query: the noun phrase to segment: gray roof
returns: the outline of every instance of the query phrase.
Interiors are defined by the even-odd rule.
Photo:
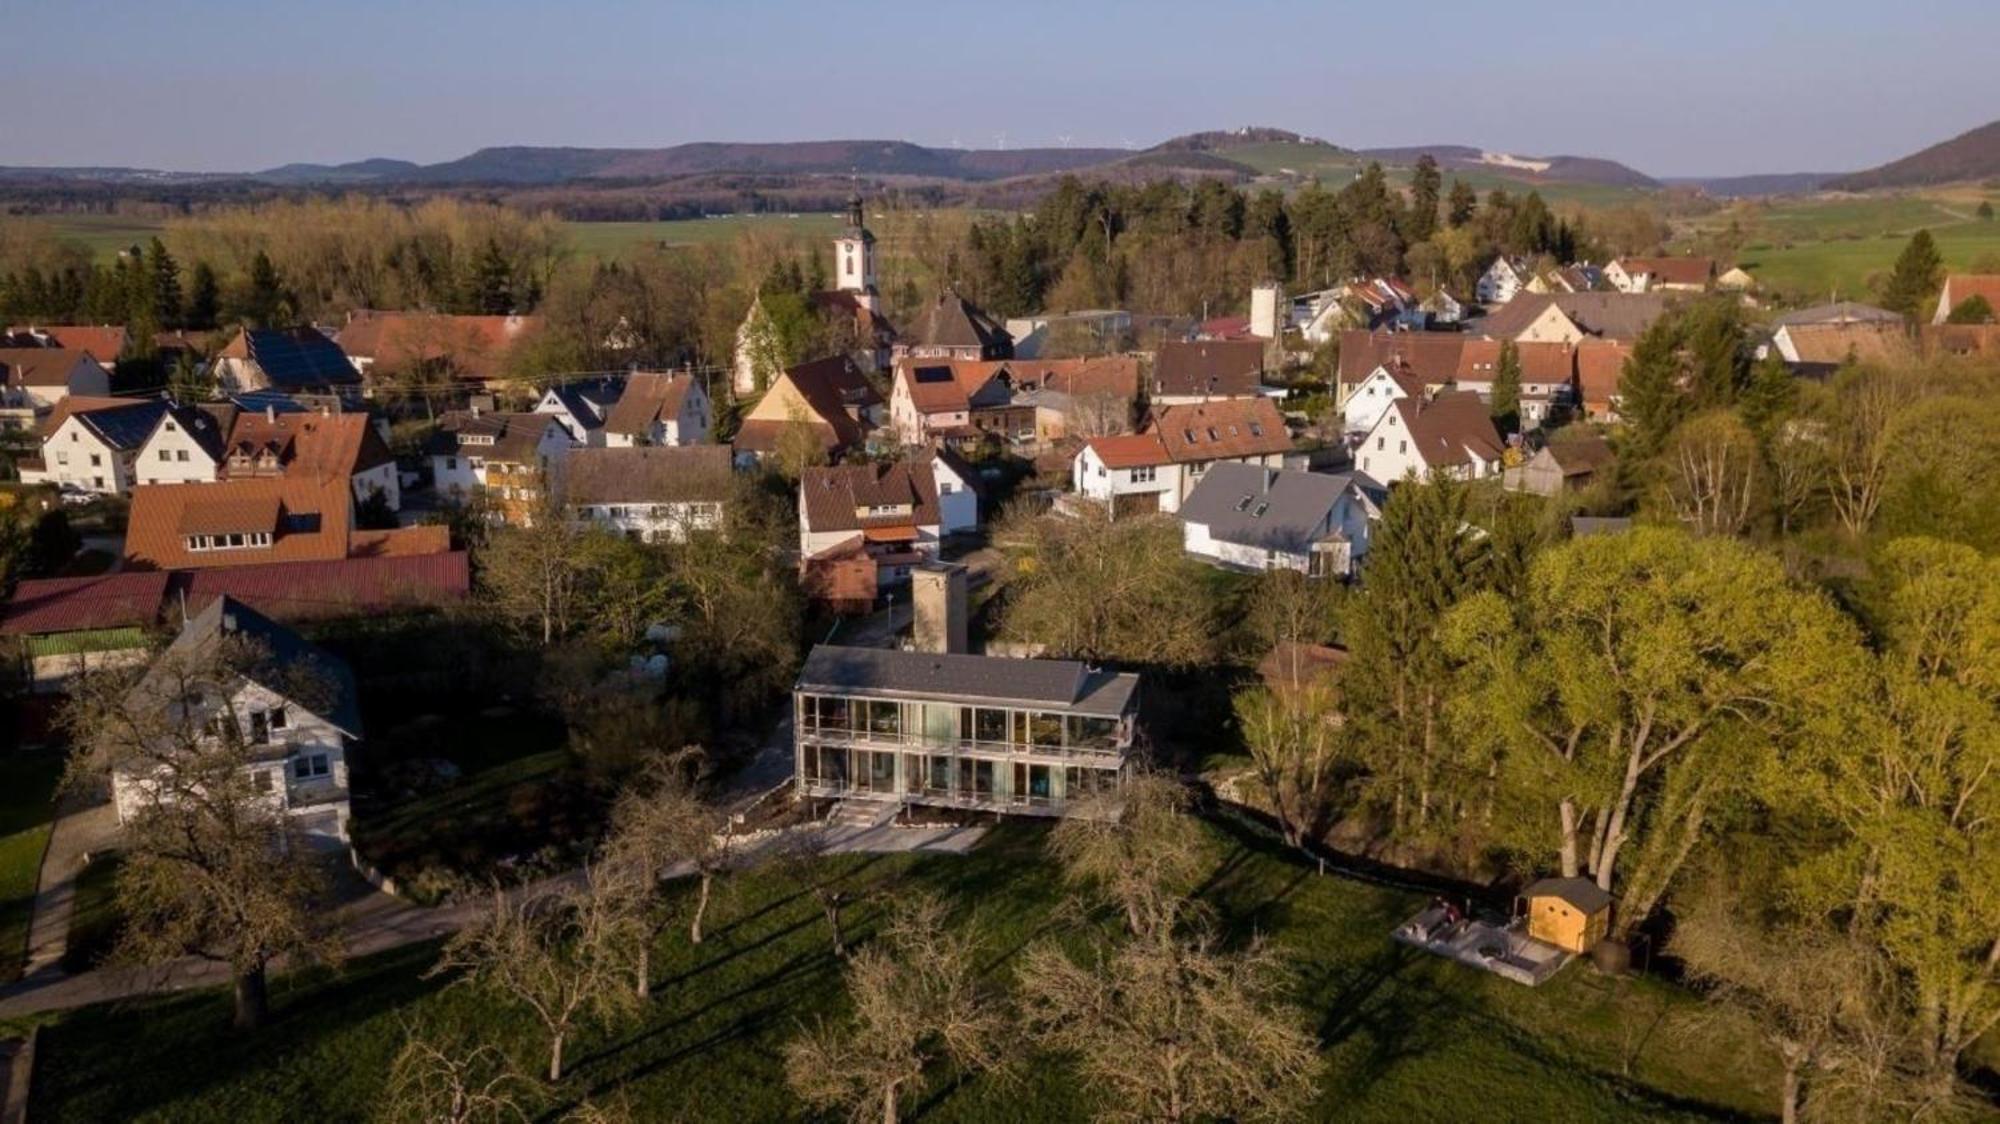
[[[1588,879],[1580,878],[1544,878],[1525,888],[1524,895],[1530,897],[1553,896],[1558,897],[1585,913],[1594,913],[1608,906],[1612,899],[1610,894]]]
[[[1357,489],[1376,504],[1385,498],[1383,487],[1365,474],[1355,472],[1328,474],[1291,470],[1277,470],[1234,462],[1214,463],[1180,507],[1182,521],[1207,525],[1210,537],[1228,543],[1301,555],[1336,528],[1328,523],[1343,495]]]
[[[205,609],[187,621],[167,651],[195,653],[217,643],[227,633],[251,639],[262,649],[259,666],[235,669],[253,682],[295,671],[311,675],[328,697],[312,700],[314,713],[352,738],[361,736],[362,726],[356,682],[350,666],[289,628],[275,622],[225,594],[214,599]],[[161,689],[150,672],[133,691],[141,692]],[[280,683],[259,682],[263,687],[282,692]]]
[[[1841,301],[1800,309],[1777,317],[1772,321],[1773,327],[1853,323],[1900,323],[1902,318],[1899,314],[1874,306],[1852,301]]]
[[[1120,716],[1130,707],[1140,678],[1135,674],[1109,672],[1078,661],[1008,658],[817,645],[807,657],[796,684],[796,690],[849,695],[943,699],[1005,703],[1098,716]]]

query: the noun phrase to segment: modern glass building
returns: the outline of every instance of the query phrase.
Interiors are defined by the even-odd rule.
[[[1107,672],[1079,662],[821,646],[809,653],[795,687],[796,782],[800,795],[869,799],[1059,816],[1069,801],[1116,786],[1133,756],[1139,678],[1136,674]]]

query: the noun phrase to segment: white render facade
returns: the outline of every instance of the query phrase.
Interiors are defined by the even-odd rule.
[[[707,501],[678,501],[665,503],[608,503],[571,505],[576,518],[596,525],[628,538],[649,543],[660,542],[684,543],[691,532],[716,530],[722,526],[722,503]]]
[[[103,495],[122,495],[128,493],[134,480],[134,453],[118,451],[99,437],[76,415],[70,415],[43,443],[43,471],[33,479],[24,471],[23,480],[27,482],[46,482],[67,490],[76,490]]]
[[[1373,428],[1396,400],[1409,397],[1409,391],[1383,367],[1379,366],[1348,394],[1342,407],[1345,431],[1351,433],[1365,433]]]
[[[1143,507],[1148,501],[1143,497],[1151,497],[1156,510],[1166,513],[1176,512],[1185,491],[1182,485],[1182,467],[1172,463],[1115,468],[1108,467],[1095,450],[1087,444],[1078,453],[1072,465],[1072,487],[1076,493],[1118,510],[1135,503]]]

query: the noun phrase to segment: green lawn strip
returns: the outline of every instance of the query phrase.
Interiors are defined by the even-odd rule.
[[[1687,993],[1648,981],[1608,982],[1576,966],[1534,991],[1392,944],[1387,930],[1423,902],[1420,896],[1319,874],[1265,842],[1217,830],[1216,869],[1205,890],[1237,938],[1263,932],[1296,961],[1300,993],[1327,1045],[1328,1065],[1314,1119],[1714,1119],[1759,1113],[1769,1099],[1767,1056],[1751,1035],[1726,1023],[1666,1047],[1627,1048],[1661,1010],[1683,1015],[1696,1005]],[[230,1032],[227,993],[217,991],[73,1011],[44,1028],[33,1092],[32,1118],[184,1121],[293,1119],[303,1104],[332,1120],[360,1119],[372,1111],[407,1021],[431,1035],[463,1035],[501,1045],[531,1074],[546,1064],[541,1037],[522,1013],[423,976],[434,946],[418,946],[277,985],[275,1023],[256,1037]],[[728,882],[704,945],[692,948],[678,929],[660,942],[654,1000],[639,1024],[585,1036],[571,1048],[572,1072],[545,1111],[592,1099],[622,1099],[638,1119],[706,1120],[791,1119],[801,1113],[782,1081],[782,1049],[802,1025],[843,1010],[839,974],[818,909],[793,886],[759,871]],[[1006,824],[970,856],[837,856],[827,868],[869,894],[846,918],[850,938],[867,940],[892,897],[924,888],[944,895],[983,932],[991,976],[1008,981],[1021,948],[1040,938],[1078,938],[1076,924],[1051,920],[1064,891],[1034,826]],[[1092,1106],[1059,1059],[1025,1058],[1014,1083],[942,1077],[919,1097],[925,1121],[1081,1119]]]
[[[0,982],[18,979],[25,963],[28,933],[40,867],[46,848],[54,813],[54,795],[63,763],[60,754],[41,751],[19,751],[0,756]]]
[[[687,220],[614,222],[571,222],[564,224],[574,248],[583,255],[606,258],[621,257],[656,244],[671,247],[732,242],[745,232],[795,234],[817,240],[831,237],[842,226],[842,217],[822,213],[727,215]]]

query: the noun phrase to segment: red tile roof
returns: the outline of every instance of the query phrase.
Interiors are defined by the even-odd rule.
[[[800,501],[806,528],[811,532],[858,531],[872,527],[939,525],[938,495],[931,460],[927,458],[894,463],[812,467],[805,470],[800,483]],[[892,511],[877,515],[863,513],[873,507],[910,508],[910,512]]]
[[[1628,274],[1649,274],[1657,283],[1696,286],[1705,286],[1715,274],[1715,261],[1710,257],[1629,257],[1620,259],[1620,264]]]
[[[1459,368],[1460,353],[1468,338],[1462,334],[1443,332],[1386,332],[1349,329],[1340,335],[1339,376],[1344,384],[1357,385],[1380,366],[1393,366],[1398,360],[1407,371],[1428,385],[1440,385],[1450,380]]]
[[[1154,433],[1095,437],[1085,443],[1108,468],[1121,469],[1151,465],[1157,466],[1172,463],[1165,446]]]
[[[157,620],[170,575],[163,572],[122,572],[89,577],[22,580],[0,614],[0,635],[36,635],[64,632],[149,626]]]
[[[0,348],[0,371],[4,371],[8,384],[19,386],[48,387],[68,386],[70,377],[81,362],[96,363],[91,354],[78,349],[27,347],[23,348]]]
[[[464,599],[470,591],[469,560],[465,551],[443,551],[429,554],[347,558],[342,560],[238,566],[176,575],[176,584],[185,587],[189,613],[197,612],[216,596],[228,595],[275,619],[290,621],[350,616],[440,605]]]
[[[502,316],[450,315],[422,312],[359,310],[350,315],[336,342],[350,358],[371,360],[371,372],[393,373],[427,361],[444,360],[459,375],[475,379],[495,379],[503,376],[514,347],[541,327],[539,316]]]
[[[607,414],[604,428],[609,433],[634,436],[647,435],[655,421],[669,421],[678,419],[685,399],[694,383],[691,375],[653,372],[638,372],[630,376],[619,399]]]
[[[1261,340],[1211,340],[1161,343],[1156,353],[1154,372],[1154,393],[1159,396],[1189,397],[1194,396],[1231,397],[1255,395],[1258,391],[1263,374],[1265,346]]]
[[[108,366],[117,361],[125,348],[128,337],[127,329],[122,325],[43,325],[18,326],[7,329],[9,334],[30,333],[48,336],[55,348],[85,351],[101,365]]]
[[[1574,351],[1569,345],[1552,342],[1524,342],[1516,344],[1521,371],[1521,381],[1525,384],[1567,384],[1574,375]],[[1469,382],[1490,382],[1496,377],[1503,341],[1492,339],[1469,339],[1464,343],[1454,381]]]
[[[1428,402],[1411,399],[1396,399],[1391,405],[1399,414],[1413,444],[1429,468],[1468,464],[1475,453],[1480,459],[1491,462],[1498,459],[1505,447],[1486,403],[1472,392],[1454,392],[1440,395]]]
[[[1940,301],[1947,314],[1965,301],[1975,296],[1983,296],[1996,311],[2000,311],[2000,274],[1952,274],[1947,276],[1942,291]]]
[[[1292,442],[1280,410],[1267,398],[1219,400],[1196,404],[1163,407],[1155,411],[1145,431],[1157,435],[1172,462],[1185,463],[1284,453],[1292,450]]]
[[[1580,397],[1587,412],[1602,413],[1609,410],[1621,379],[1625,362],[1631,351],[1630,345],[1620,341],[1587,338],[1577,345],[1576,360]]]

